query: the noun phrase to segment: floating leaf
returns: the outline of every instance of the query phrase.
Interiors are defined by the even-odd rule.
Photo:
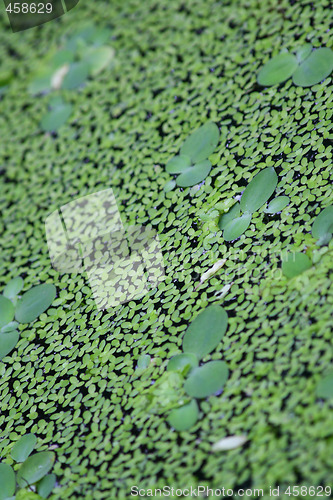
[[[0,296],[0,328],[1,328],[9,323],[13,320],[15,311],[13,303],[7,298],[1,295]]]
[[[0,360],[1,360],[6,356],[13,350],[17,343],[19,339],[19,333],[15,330],[12,331],[4,333],[0,333]]]
[[[215,305],[210,305],[200,312],[188,327],[183,338],[183,351],[186,353],[193,353],[200,359],[207,355],[216,348],[222,339],[227,329],[228,321],[228,316],[225,310],[221,306]]]
[[[110,63],[114,57],[114,49],[110,47],[106,46],[100,46],[102,47],[91,48],[86,51],[83,61],[88,66],[89,70],[89,74],[95,76],[107,67]]]
[[[206,281],[215,274],[216,274],[216,272],[222,268],[227,260],[228,259],[220,259],[220,260],[216,262],[213,266],[202,275],[200,279],[200,284],[204,283]]]
[[[137,369],[145,369],[149,366],[151,358],[150,357],[148,354],[142,354],[138,359],[137,365]]]
[[[166,193],[171,191],[176,185],[176,181],[173,179],[171,179],[171,180],[167,182],[164,186],[164,188],[163,188]]]
[[[328,399],[333,398],[333,371],[332,371],[322,378],[318,384],[316,392],[318,397],[325,399]]]
[[[18,302],[15,315],[16,320],[21,323],[28,323],[33,321],[51,305],[56,295],[56,287],[52,284],[42,284],[34,287],[26,292]]]
[[[268,167],[258,173],[250,182],[244,191],[242,195],[240,203],[240,207],[243,212],[248,212],[252,213],[259,209],[270,197],[273,193],[277,185],[278,179],[277,175],[273,167]]]
[[[274,57],[265,64],[261,69],[258,74],[257,79],[258,84],[262,86],[270,86],[282,83],[292,76],[297,68],[298,64],[297,59],[294,55],[287,52],[284,52]]]
[[[312,267],[312,262],[306,254],[300,253],[295,253],[291,252],[293,253],[288,253],[285,259],[283,259],[282,266],[282,271],[284,275],[288,278],[292,278],[302,273]]]
[[[51,64],[52,68],[56,69],[64,65],[69,64],[73,62],[75,58],[75,54],[72,50],[64,49],[63,49],[58,51],[52,56],[51,60]]]
[[[212,361],[193,369],[184,384],[184,389],[189,396],[197,398],[204,398],[214,394],[222,389],[228,378],[228,368],[225,362],[221,361]]]
[[[240,207],[239,203],[234,204],[229,211],[221,215],[218,225],[221,230],[225,229],[226,226],[234,219],[239,217],[240,215]]]
[[[198,357],[191,353],[183,353],[173,356],[169,361],[167,367],[167,371],[180,371],[185,377],[190,369],[198,366]]]
[[[296,57],[299,64],[301,63],[310,55],[313,48],[313,47],[310,43],[306,43],[299,48],[296,53]]]
[[[43,451],[45,452],[40,452],[28,457],[19,470],[17,476],[17,481],[20,487],[24,487],[28,485],[32,484],[38,481],[44,477],[48,473],[52,467],[55,459],[55,453],[48,451]]]
[[[54,71],[52,68],[48,68],[34,77],[34,78],[30,83],[28,87],[28,92],[33,95],[52,90],[51,89],[51,81]]]
[[[276,213],[281,211],[288,205],[290,200],[289,197],[285,196],[278,196],[270,202],[265,212],[271,214]]]
[[[178,155],[176,156],[175,156],[169,160],[166,166],[166,171],[171,174],[178,174],[188,170],[189,167],[191,167],[191,159],[189,156],[183,155]]]
[[[166,371],[161,376],[151,387],[144,392],[147,395],[148,405],[146,405],[147,410],[152,412],[160,414],[164,412],[181,406],[187,403],[188,399],[185,394],[183,386],[184,380],[183,376],[179,372],[171,371]]]
[[[0,330],[1,333],[7,333],[17,329],[19,323],[15,321],[12,321],[2,327]]]
[[[201,182],[206,178],[209,173],[211,169],[211,164],[209,160],[205,160],[198,163],[194,165],[195,166],[190,167],[178,176],[176,180],[176,184],[181,187],[188,187],[193,186]]]
[[[16,494],[16,495],[13,500],[40,500],[40,496],[36,493],[27,489],[20,489]],[[10,499],[5,499],[8,500],[12,500]]]
[[[64,103],[64,104],[57,107],[45,114],[41,122],[41,127],[44,131],[49,132],[56,131],[67,121],[70,116],[72,112],[72,106],[69,104]]]
[[[80,86],[87,80],[89,72],[89,65],[84,62],[75,63],[71,64],[69,70],[64,77],[62,84],[62,89],[69,89],[69,90],[78,88]]]
[[[241,435],[237,436],[230,436],[222,439],[215,443],[212,447],[212,451],[225,451],[234,449],[241,446],[247,441],[247,437],[244,435]]]
[[[314,85],[319,83],[329,76],[333,69],[333,51],[328,48],[320,48],[313,51],[302,63],[298,68],[293,75],[294,84],[299,86],[306,87]]]
[[[171,411],[169,416],[167,420],[170,426],[174,428],[177,431],[185,431],[189,429],[198,421],[199,411],[197,403],[195,399],[193,399],[187,404],[179,408],[177,408]]]
[[[6,500],[10,497],[14,495],[15,491],[16,483],[15,478],[15,474],[11,466],[4,463],[0,463],[0,500]]]
[[[22,278],[21,277],[17,277],[8,282],[4,289],[3,294],[6,298],[11,299],[15,297],[22,289],[24,283]]]
[[[214,122],[208,122],[200,127],[191,134],[185,141],[182,146],[180,150],[180,154],[185,155],[190,157],[193,163],[197,163],[203,160],[208,158],[214,151],[218,143],[219,137],[219,130],[217,126]]]
[[[326,241],[331,239],[333,230],[333,205],[327,207],[316,217],[312,226],[312,234],[314,238],[322,240],[321,243],[323,244],[324,239]]]
[[[54,488],[56,483],[56,478],[55,474],[50,474],[48,475],[47,475],[37,483],[37,493],[43,498],[47,498],[50,494]]]
[[[23,436],[16,442],[11,451],[11,457],[17,462],[24,462],[33,451],[37,442],[36,435],[30,433]]]
[[[246,213],[241,216],[232,220],[232,221],[228,223],[224,230],[223,234],[223,238],[227,241],[232,241],[238,238],[246,231],[250,224],[252,217],[252,213]]]

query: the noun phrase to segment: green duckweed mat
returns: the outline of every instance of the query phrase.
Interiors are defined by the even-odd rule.
[[[282,251],[311,251],[315,243],[310,231],[315,216],[332,202],[333,86],[331,77],[310,88],[295,87],[291,80],[277,87],[261,88],[255,83],[259,68],[282,49],[293,51],[308,41],[315,47],[333,47],[331,2],[242,0],[236,1],[197,0],[82,2],[62,18],[24,32],[12,34],[3,11],[1,21],[0,63],[16,75],[0,100],[1,242],[1,288],[18,274],[25,279],[24,291],[39,283],[55,283],[58,295],[52,306],[32,324],[20,326],[20,340],[13,352],[0,363],[0,451],[2,459],[11,465],[10,450],[20,436],[30,431],[38,437],[38,451],[54,449],[57,458],[53,469],[59,485],[49,499],[130,499],[132,485],[145,489],[169,485],[179,489],[203,484],[213,488],[264,488],[267,494],[269,486],[286,489],[288,485],[330,486],[333,463],[333,430],[332,401],[316,397],[316,385],[332,366],[333,348],[332,239],[321,259],[309,270],[290,280],[280,274]],[[72,199],[112,187],[124,223],[150,226],[159,233],[167,278],[144,297],[102,312],[96,309],[86,274],[60,274],[51,267],[44,227],[47,216]],[[222,304],[229,316],[229,327],[219,347],[203,361],[224,359],[231,373],[222,393],[200,402],[200,419],[190,431],[178,432],[171,429],[163,416],[148,414],[140,394],[165,371],[168,358],[180,352],[184,332],[191,320],[209,304]],[[27,86],[41,59],[86,20],[111,28],[111,44],[115,51],[114,65],[76,91],[63,91],[63,95],[73,106],[73,114],[56,134],[47,134],[38,127],[48,105],[48,98],[28,95]],[[235,242],[224,242],[221,230],[201,221],[197,215],[240,195],[256,172],[273,165],[279,177],[276,194],[289,196],[291,203],[278,214],[264,214],[264,207],[255,213],[245,234]],[[209,119],[220,127],[221,139],[212,159],[213,169],[204,182],[193,188],[162,190],[171,177],[164,167],[190,133]],[[235,450],[212,452],[212,445],[225,436],[246,435],[249,441]],[[227,258],[222,270],[198,287],[201,275],[220,259]],[[136,371],[138,358],[145,353],[152,359],[147,369]]]

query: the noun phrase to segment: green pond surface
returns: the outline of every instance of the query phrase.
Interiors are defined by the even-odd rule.
[[[284,491],[290,486],[332,486],[333,450],[333,402],[330,384],[333,362],[333,251],[332,226],[327,227],[320,250],[311,231],[314,220],[323,209],[333,205],[333,84],[331,75],[314,86],[295,86],[292,78],[271,88],[258,85],[256,76],[265,63],[285,49],[294,54],[305,45],[333,48],[331,1],[229,0],[81,1],[70,13],[36,28],[12,34],[3,8],[0,17],[0,294],[11,279],[21,276],[25,281],[21,295],[39,284],[54,284],[57,295],[49,308],[29,323],[19,323],[19,343],[0,362],[0,462],[15,466],[10,451],[23,434],[36,434],[38,452],[54,451],[56,483],[49,500],[130,499],[132,485],[147,491],[167,485],[181,489],[203,485],[216,489],[262,488],[269,499],[269,486]],[[139,298],[106,310],[97,309],[86,272],[61,273],[52,267],[45,232],[46,217],[73,200],[112,187],[124,226],[140,225],[157,230],[164,259],[165,279]],[[229,324],[217,347],[204,356],[187,386],[189,394],[196,393],[199,417],[191,428],[176,432],[171,423],[182,425],[182,415],[157,412],[146,406],[143,395],[167,372],[168,359],[181,353],[185,331],[196,316],[209,305],[224,306]],[[35,94],[28,90],[46,59],[67,45],[73,33],[92,22],[101,30],[101,45],[114,49],[100,51],[98,60],[88,51],[92,72],[69,73],[62,88]],[[184,187],[165,166],[180,150],[191,133],[209,121],[219,126],[219,142],[208,158],[212,166],[198,186]],[[226,241],[218,222],[221,215],[235,204],[256,174],[273,166],[278,178],[274,194],[247,218],[248,226],[237,240]],[[221,390],[205,398],[201,385],[202,366],[227,366],[228,377]],[[289,268],[290,254],[308,255],[299,275]],[[217,272],[201,283],[200,278],[221,259],[227,259]],[[196,402],[183,411],[190,422],[197,413]],[[282,196],[289,199],[268,211],[269,202]],[[289,255],[287,276],[281,272],[282,255]],[[216,443],[232,435],[237,437],[217,447]],[[29,311],[21,307],[20,316],[29,318]],[[79,43],[80,58],[86,48]],[[12,311],[2,324],[12,321]],[[213,212],[212,220],[200,217]]]

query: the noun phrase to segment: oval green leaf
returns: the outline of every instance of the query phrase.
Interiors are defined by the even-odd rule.
[[[150,356],[147,354],[143,354],[139,356],[137,363],[137,369],[140,370],[146,369],[149,365],[151,360]]]
[[[195,185],[203,181],[208,175],[211,169],[211,164],[209,160],[205,160],[196,164],[192,167],[190,167],[177,177],[176,184],[180,187],[190,187]]]
[[[227,381],[229,372],[226,363],[222,361],[212,361],[193,369],[184,384],[185,391],[189,396],[197,398],[204,398],[212,395],[221,390]]]
[[[17,304],[15,318],[18,322],[23,323],[29,323],[33,321],[51,305],[56,295],[56,287],[52,284],[42,284],[32,288],[24,294]]]
[[[166,171],[171,174],[178,174],[188,170],[189,167],[191,167],[191,160],[189,156],[183,155],[178,155],[176,156],[175,156],[169,160],[166,166]]]
[[[278,55],[274,57],[265,64],[261,69],[258,74],[257,79],[258,84],[262,86],[270,86],[282,83],[292,76],[297,68],[298,64],[296,56],[287,52]]]
[[[80,86],[87,80],[90,68],[87,63],[83,62],[82,62],[72,64],[71,65],[63,80],[62,84],[62,88],[70,90],[78,88]]]
[[[312,234],[314,238],[319,239],[323,237],[328,234],[332,233],[333,227],[332,229],[333,221],[333,205],[327,207],[316,217],[312,226]]]
[[[186,331],[183,340],[183,351],[186,353],[193,353],[199,360],[214,350],[218,346],[224,335],[227,329],[228,323],[228,316],[223,307],[216,305],[210,305],[201,312],[196,317],[189,326]]]
[[[19,339],[19,333],[15,330],[12,331],[4,333],[0,333],[0,360],[1,360],[6,356],[13,350],[17,343]]]
[[[328,399],[333,398],[333,371],[331,371],[325,376],[321,379],[317,386],[317,391],[316,389],[317,396],[324,399]]]
[[[64,103],[63,105],[59,106],[48,112],[44,115],[41,121],[41,127],[43,131],[50,132],[57,131],[69,118],[72,112],[72,105]]]
[[[21,277],[17,277],[8,282],[4,289],[3,294],[6,298],[11,299],[15,297],[22,289],[24,283],[22,278]]]
[[[53,452],[45,451],[44,452],[40,452],[28,457],[26,461],[22,465],[18,472],[17,477],[17,481],[20,487],[24,487],[28,485],[32,484],[38,481],[44,477],[48,473],[52,467],[55,459],[55,455]]]
[[[241,198],[240,203],[241,210],[244,212],[248,212],[252,213],[259,209],[263,205],[264,205],[273,193],[277,185],[278,179],[277,175],[273,167],[268,167],[258,173],[250,182],[244,191]]]
[[[293,75],[294,84],[299,86],[306,87],[314,85],[319,83],[329,76],[333,69],[333,51],[328,48],[320,48],[313,51],[302,63],[298,68]]]
[[[187,374],[190,369],[198,366],[198,359],[196,355],[191,353],[184,353],[176,355],[170,359],[167,366],[167,370],[170,371],[178,371],[182,372],[185,376],[184,371],[185,369],[186,373]]]
[[[8,498],[13,496],[15,492],[16,483],[15,478],[15,473],[10,465],[4,463],[0,463],[0,500],[5,500]]]
[[[176,185],[176,181],[173,179],[171,179],[171,180],[167,182],[164,186],[164,192],[168,193],[169,192],[173,190]]]
[[[48,475],[47,475],[37,483],[37,493],[43,498],[47,498],[50,494],[54,488],[56,483],[56,478],[55,474],[50,474]]]
[[[300,253],[291,253],[293,252],[287,254],[286,258],[282,261],[282,271],[284,275],[288,278],[292,278],[302,273],[312,267],[312,263],[310,259],[306,254]]]
[[[0,296],[0,328],[1,328],[9,323],[13,320],[15,311],[13,303],[7,298],[1,295]]]
[[[252,213],[246,213],[241,216],[235,219],[228,223],[224,230],[223,234],[223,238],[227,241],[232,241],[238,238],[246,231],[250,224],[252,217]]]
[[[290,200],[289,197],[285,196],[278,196],[270,202],[265,212],[271,214],[277,213],[281,211],[288,205]]]
[[[313,48],[313,47],[310,43],[306,43],[308,44],[305,44],[298,49],[296,53],[296,57],[299,64],[300,64],[310,55]]]
[[[35,435],[30,433],[23,436],[16,442],[11,451],[11,457],[17,462],[24,462],[33,451],[37,442],[37,439]]]
[[[185,431],[189,429],[197,422],[199,414],[199,410],[198,405],[195,399],[193,399],[187,404],[181,407],[172,410],[169,415],[167,420],[170,426],[174,428],[177,431]]]
[[[101,47],[92,48],[86,51],[83,61],[88,66],[88,70],[90,75],[95,76],[106,68],[110,63],[114,57],[114,49],[110,47],[106,46],[99,46]]]
[[[218,143],[219,137],[219,130],[217,126],[214,122],[208,122],[200,127],[191,134],[185,141],[182,146],[180,150],[180,155],[185,155],[190,157],[193,163],[197,163],[203,160],[208,158],[214,151]]]
[[[221,215],[218,225],[221,230],[224,230],[225,228],[231,221],[240,216],[240,207],[239,203],[236,203],[229,211]]]
[[[0,329],[1,334],[2,333],[7,333],[16,330],[16,329],[19,324],[19,323],[15,321],[11,321]]]

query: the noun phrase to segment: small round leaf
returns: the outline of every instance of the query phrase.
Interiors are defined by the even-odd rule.
[[[189,429],[198,421],[199,411],[197,403],[195,399],[193,399],[187,404],[178,408],[173,409],[170,413],[167,420],[170,426],[174,428],[177,431],[185,431]]]
[[[273,167],[268,167],[258,173],[250,182],[244,191],[241,198],[240,205],[242,211],[252,213],[259,209],[270,197],[273,193],[277,185],[278,179],[277,175]]]
[[[287,53],[282,53],[274,57],[265,64],[261,69],[258,74],[257,79],[258,84],[262,86],[270,86],[282,83],[292,76],[296,69],[298,65],[297,58],[293,54]]]
[[[203,160],[208,158],[214,151],[218,143],[219,137],[219,130],[217,126],[214,122],[208,122],[200,127],[191,134],[185,141],[182,146],[180,150],[180,155],[186,155],[190,157],[193,163],[197,163]]]
[[[312,267],[312,262],[306,254],[300,253],[292,253],[292,252],[288,254],[282,263],[282,271],[284,275],[288,278],[292,278],[302,273]]]
[[[6,298],[11,299],[15,297],[22,289],[24,283],[22,278],[21,277],[17,277],[8,282],[4,289],[3,294]]]
[[[184,384],[184,389],[189,396],[197,398],[204,398],[214,394],[222,389],[226,382],[227,381],[229,372],[226,363],[222,361],[212,361],[193,369]]]
[[[52,284],[41,284],[43,285],[38,285],[27,291],[21,298],[18,302],[15,315],[16,320],[21,323],[29,323],[33,321],[51,305],[56,295],[56,287]]]
[[[0,328],[1,328],[9,323],[13,320],[15,311],[13,303],[7,298],[1,295],[0,296]]]
[[[312,86],[319,83],[329,76],[333,69],[333,51],[328,48],[320,48],[313,51],[302,63],[298,68],[293,75],[294,84],[300,86],[305,87]]]
[[[6,356],[13,350],[17,343],[19,339],[19,333],[15,330],[5,333],[0,333],[0,360],[1,360]]]
[[[8,497],[12,497],[14,495],[16,486],[15,475],[14,471],[10,465],[4,463],[0,463],[0,500],[7,500]]]
[[[279,196],[275,198],[269,203],[269,204],[265,212],[271,214],[277,213],[281,211],[288,205],[290,200],[289,197],[285,196]]]
[[[232,220],[232,221],[228,223],[224,230],[223,234],[223,238],[227,241],[232,241],[238,238],[246,231],[250,224],[252,217],[252,213],[246,213],[241,216]]]
[[[24,462],[33,451],[37,442],[36,435],[30,433],[23,436],[16,442],[11,451],[11,457],[17,462]]]
[[[222,339],[227,329],[228,323],[228,316],[223,307],[216,305],[210,305],[201,312],[196,317],[189,326],[186,331],[183,340],[183,351],[186,353],[193,353],[199,360],[214,350],[218,345]]]
[[[24,487],[28,485],[32,484],[38,481],[44,477],[48,473],[52,467],[55,459],[55,455],[53,452],[45,451],[44,452],[40,452],[28,457],[19,470],[17,477],[17,481],[20,487]]]

